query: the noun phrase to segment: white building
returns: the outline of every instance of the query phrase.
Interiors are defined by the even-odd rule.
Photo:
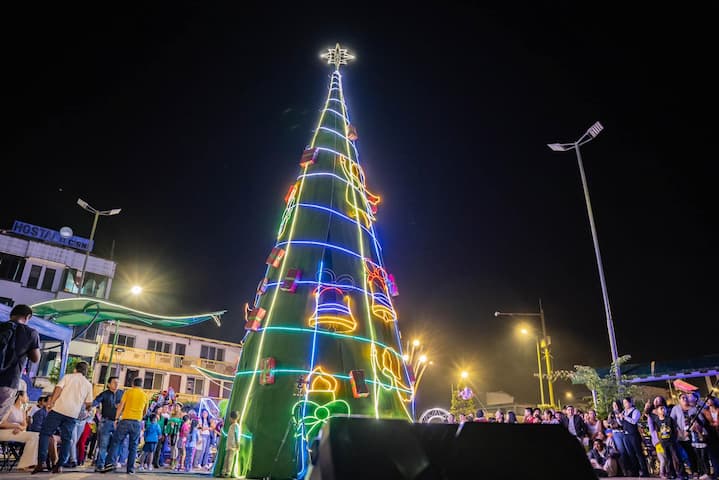
[[[17,233],[20,229],[16,228],[12,230],[0,230],[0,303],[11,306],[15,304],[33,304],[58,298],[69,298],[77,295],[86,252],[59,244],[55,244],[31,239],[39,235],[25,237]],[[84,296],[108,299],[116,269],[116,262],[90,255],[87,264],[87,271],[81,293]],[[37,227],[45,233],[54,231]],[[16,221],[14,227],[19,224],[26,225]],[[45,238],[55,238],[52,234]]]
[[[129,387],[135,377],[143,378],[143,388],[149,391],[158,392],[172,387],[182,402],[196,402],[201,397],[210,397],[214,399],[229,398],[232,382],[216,382],[203,377],[193,366],[199,366],[209,370],[233,376],[235,372],[241,349],[240,344],[188,335],[171,331],[124,323],[120,324],[117,330],[117,342],[113,353],[112,346],[115,335],[115,326],[110,321],[94,329],[98,339],[99,348],[93,372],[93,381],[97,393],[102,389],[112,353],[111,375],[119,376],[120,384]],[[92,337],[93,332],[88,331],[86,336]]]
[[[84,283],[80,290],[81,275],[89,240],[76,237],[64,238],[56,231],[16,221],[11,229],[0,231],[0,303],[10,306],[18,304],[33,304],[54,299],[69,298],[80,294],[85,297],[109,298],[117,263],[110,260],[89,255]],[[122,323],[118,331],[117,348],[112,357],[113,372],[117,372],[118,364],[121,385],[130,386],[136,376],[143,378],[145,389],[162,390],[172,387],[185,401],[197,401],[202,395],[217,399],[229,397],[231,382],[222,385],[202,377],[191,365],[196,365],[230,375],[234,374],[240,351],[239,344],[186,335],[169,331]],[[93,325],[71,342],[68,354],[72,357],[80,357],[93,365],[93,376],[96,392],[102,389],[114,336],[115,326],[109,322]],[[59,362],[59,350],[46,350],[35,372],[38,378],[36,384],[50,391],[51,387],[46,378]],[[80,334],[84,327],[75,327],[76,334]]]

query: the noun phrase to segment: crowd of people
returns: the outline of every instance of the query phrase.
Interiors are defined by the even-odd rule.
[[[205,409],[197,411],[181,404],[171,388],[149,398],[142,388],[142,378],[135,378],[131,388],[120,391],[118,377],[109,377],[105,390],[95,398],[88,376],[89,364],[83,361],[76,363],[74,372],[61,377],[51,395],[41,396],[31,410],[26,409],[29,402],[21,377],[21,369],[26,359],[36,363],[40,358],[38,332],[26,325],[32,316],[32,308],[19,304],[10,312],[10,321],[0,325],[0,440],[23,444],[22,454],[16,468],[37,473],[48,471],[60,473],[63,468],[94,464],[95,470],[104,472],[124,468],[127,473],[165,467],[180,471],[208,471],[212,469],[222,421]]]
[[[645,404],[643,409],[637,408],[630,397],[613,401],[611,411],[606,418],[600,419],[593,408],[583,412],[569,405],[562,410],[531,408],[524,409],[521,423],[531,424],[560,424],[583,445],[591,464],[599,476],[647,477],[651,474],[664,478],[697,478],[702,480],[717,479],[719,475],[719,399],[710,397],[703,401],[695,394],[684,393],[679,396],[679,404],[672,406],[668,405],[666,399],[660,396]],[[520,423],[516,412],[499,409],[489,418],[481,408],[472,414],[460,414],[458,418],[450,417],[450,422]]]

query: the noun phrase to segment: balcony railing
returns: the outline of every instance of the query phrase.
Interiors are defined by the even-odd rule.
[[[117,346],[114,352],[112,360],[113,365],[135,366],[164,371],[191,374],[198,374],[192,366],[199,366],[221,374],[232,375],[236,372],[234,363],[211,360],[198,357],[183,356],[140,349],[126,346]],[[100,362],[109,362],[112,346],[108,344],[101,344],[98,360]]]

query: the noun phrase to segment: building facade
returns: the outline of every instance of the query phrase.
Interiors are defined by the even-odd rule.
[[[119,377],[120,385],[127,387],[131,386],[133,379],[139,377],[143,379],[143,388],[150,392],[159,392],[172,387],[181,402],[197,402],[202,397],[209,397],[216,401],[229,397],[233,382],[220,382],[203,377],[193,366],[198,366],[217,372],[234,376],[241,349],[240,344],[188,335],[160,329],[122,323],[118,326],[108,322],[92,328],[97,340],[93,341],[93,331],[87,330],[84,340],[75,340],[99,345],[93,371],[93,381],[96,392],[101,391],[109,368],[111,375]],[[117,334],[114,351],[112,346]]]

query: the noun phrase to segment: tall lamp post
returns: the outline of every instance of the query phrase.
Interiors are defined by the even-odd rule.
[[[538,367],[538,374],[540,394],[540,404],[545,406],[545,397],[544,393],[542,365],[541,359],[540,346],[540,340],[538,336],[533,334],[534,339],[536,344],[536,348]],[[520,331],[521,334],[526,336],[530,334],[530,331],[526,328],[522,328]]]
[[[608,332],[612,357],[612,361],[615,366],[615,373],[618,382],[621,375],[618,360],[618,353],[613,322],[604,272],[595,222],[593,214],[585,172],[580,151],[580,147],[598,136],[603,129],[603,127],[600,122],[595,122],[576,142],[566,143],[558,143],[548,144],[549,148],[554,151],[561,152],[572,150],[576,152],[577,161],[584,192],[585,200],[592,236],[602,292]]]
[[[99,217],[102,216],[111,216],[119,214],[122,210],[120,208],[101,211],[94,208],[85,201],[79,198],[78,197],[77,203],[80,207],[94,215],[93,223],[90,238],[90,244],[94,246],[94,237]],[[85,279],[88,260],[90,252],[90,249],[88,249],[85,256],[78,291],[78,296],[81,295]]]
[[[539,312],[519,313],[495,312],[495,317],[531,317],[540,319],[542,331],[541,330],[542,337],[539,341],[539,344],[544,352],[547,374],[547,378],[549,397],[549,401],[552,406],[556,406],[553,385],[553,373],[550,349],[551,343],[551,338],[547,335],[545,319],[542,303],[540,298],[539,303]],[[540,386],[541,384],[541,368],[540,370]]]

